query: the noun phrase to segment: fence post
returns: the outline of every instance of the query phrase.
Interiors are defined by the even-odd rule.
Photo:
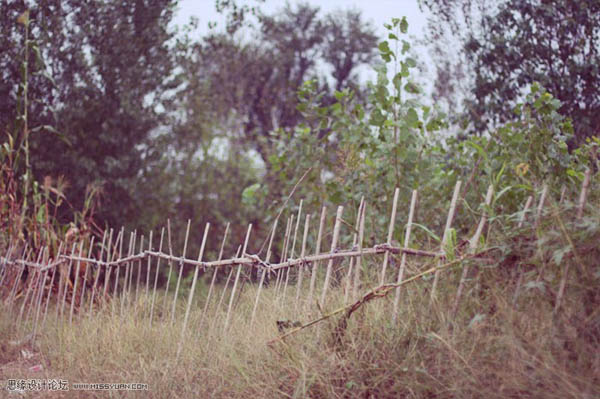
[[[214,267],[213,275],[211,281],[208,294],[204,305],[203,312],[197,329],[201,329],[210,301],[219,267]],[[218,262],[222,259],[224,248],[230,227],[230,223],[227,223],[225,230],[220,248],[218,258]]]
[[[334,227],[331,249],[331,254],[335,253],[337,249],[337,245],[341,223],[343,208],[343,206],[338,206],[337,211]],[[333,259],[329,259],[322,293],[321,298],[321,306],[325,305],[326,294],[329,287],[329,282],[332,268],[333,264]]]
[[[446,248],[446,244],[448,237],[449,231],[451,227],[455,212],[461,185],[460,179],[456,184],[451,203],[445,227],[441,244],[441,250],[445,252]],[[440,270],[438,269],[435,273],[431,293],[430,300],[432,301],[436,299],[436,290],[439,278]],[[442,263],[441,258],[438,262],[439,267]]]
[[[176,306],[179,288],[183,271],[184,265],[183,261],[180,261],[179,264],[180,268],[179,269],[179,273],[175,291],[174,296],[171,315],[171,323],[174,323],[175,319]],[[182,258],[185,258],[186,254],[190,228],[191,221],[189,218],[188,220],[185,237]]]
[[[326,215],[327,207],[323,206],[321,213],[317,238],[315,253],[317,255],[319,254],[321,246],[323,231]],[[318,266],[319,262],[315,261],[312,266],[308,301],[309,307],[312,302],[316,279],[316,275],[318,271]]]
[[[190,291],[182,328],[181,335],[176,358],[179,359],[185,336],[185,332],[187,325],[194,294],[196,284],[198,276],[199,265],[195,266],[194,274]],[[208,233],[210,225],[208,222],[206,225],[202,242],[198,257],[198,262],[202,261],[204,251]]]
[[[262,270],[261,276],[253,309],[251,318],[250,327],[254,326],[253,325],[259,300],[260,295],[264,282],[266,274],[270,272],[269,270]],[[273,240],[274,238],[278,222],[278,218],[276,218],[273,227],[269,241],[265,263],[268,265],[270,259]],[[212,287],[212,282],[211,285]]]
[[[358,247],[361,254],[357,257],[356,262],[354,278],[352,299],[357,300],[358,292],[360,284],[360,274],[362,270],[362,253],[364,234],[364,229],[366,213],[366,209],[367,203],[364,201],[360,220],[358,242]]]
[[[160,266],[161,258],[162,257],[158,256],[156,269],[154,281],[152,298],[151,303],[151,308],[149,322],[149,327],[152,327],[153,313],[156,294],[157,283],[159,271]],[[162,249],[164,234],[164,226],[161,230],[161,235],[159,245],[159,253],[161,253]]]
[[[306,251],[306,244],[309,226],[311,215],[307,214],[305,218],[305,223],[302,244],[300,258],[303,259],[305,255]],[[300,291],[302,287],[303,274],[305,266],[303,262],[299,267],[300,267],[298,274],[297,287],[296,292],[295,307],[297,310],[300,295]]]
[[[234,298],[241,271],[242,266],[243,265],[239,264],[231,294],[228,309],[224,326],[224,333],[227,330]],[[250,234],[252,228],[252,224],[249,224],[241,256],[243,257],[246,253],[248,243]]]
[[[417,190],[413,190],[412,193],[409,213],[408,220],[406,228],[406,232],[404,240],[404,247],[408,248],[410,244],[411,233],[412,231],[412,226],[416,208],[418,194]],[[396,289],[394,301],[393,306],[393,310],[392,321],[395,322],[397,318],[398,309],[401,289],[399,285]],[[405,270],[406,262],[406,254],[404,251],[401,256],[401,261],[398,273],[397,284],[400,284],[403,280]]]
[[[390,218],[390,221],[388,230],[388,234],[386,244],[391,245],[394,230],[395,222],[397,211],[397,205],[399,194],[399,188],[396,187],[393,200],[392,211]],[[385,251],[380,281],[380,285],[383,285],[385,283],[385,279],[386,271],[389,260],[390,253],[389,251]]]
[[[451,317],[454,318],[458,310],[459,304],[467,277],[469,269],[468,263],[463,266],[461,277],[455,298],[451,314]],[[478,242],[486,222],[487,222],[487,209],[484,209],[479,224],[475,233],[469,243],[469,252],[474,254],[477,249]],[[493,185],[490,185],[486,194],[485,203],[486,207],[489,207],[491,204],[493,193],[494,192]]]

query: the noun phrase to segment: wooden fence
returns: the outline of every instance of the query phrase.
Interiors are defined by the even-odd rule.
[[[279,220],[271,227],[265,259],[248,252],[253,225],[248,225],[244,242],[235,257],[223,260],[223,251],[231,228],[227,224],[216,260],[204,260],[204,253],[211,226],[206,224],[198,256],[194,259],[187,257],[190,220],[187,225],[182,255],[173,255],[170,222],[161,230],[158,246],[151,231],[146,242],[143,235],[138,239],[135,233],[130,233],[127,253],[122,252],[126,232],[109,230],[103,234],[99,257],[91,257],[95,238],[61,247],[55,259],[50,258],[48,248],[33,249],[16,242],[10,243],[0,260],[0,296],[6,308],[15,315],[17,327],[29,320],[34,337],[45,328],[50,302],[55,303],[56,317],[70,324],[74,323],[74,317],[92,317],[99,306],[111,306],[111,312],[123,314],[125,308],[144,295],[149,327],[158,319],[158,307],[163,315],[162,322],[174,321],[183,281],[183,271],[185,264],[194,268],[193,278],[189,284],[178,352],[182,350],[200,271],[208,272],[211,278],[199,325],[194,328],[201,329],[210,303],[217,300],[216,283],[218,271],[223,268],[231,269],[218,303],[226,302],[227,310],[222,329],[228,330],[236,296],[240,289],[242,270],[247,277],[256,268],[257,288],[248,325],[252,328],[267,280],[271,280],[276,298],[285,297],[295,280],[294,309],[301,313],[300,303],[311,304],[318,300],[320,307],[325,307],[330,299],[334,264],[336,260],[348,259],[343,278],[335,280],[344,299],[342,310],[349,310],[370,294],[394,292],[392,318],[396,320],[403,285],[431,274],[430,301],[435,301],[441,271],[468,258],[479,258],[486,252],[486,248],[478,248],[488,215],[482,214],[473,236],[468,238],[468,249],[457,259],[451,259],[448,242],[459,199],[461,184],[458,180],[453,192],[440,245],[437,250],[431,251],[411,248],[412,230],[414,226],[418,194],[416,190],[412,192],[402,247],[392,243],[397,218],[399,189],[395,189],[386,240],[378,245],[363,247],[367,201],[361,200],[352,234],[352,248],[338,248],[344,207],[338,206],[328,251],[320,250],[324,246],[326,207],[321,210],[313,255],[306,252],[312,216],[305,214],[299,249],[296,248],[303,211],[301,202],[297,213],[287,219],[280,262],[270,263]],[[532,227],[538,227],[549,189],[544,186],[534,209],[534,198],[529,196],[516,226],[522,227],[528,215],[533,215]],[[364,256],[382,256],[381,267],[377,272],[378,286],[371,288],[363,282],[365,271]],[[434,263],[433,267],[406,278],[408,257],[430,258]],[[469,262],[463,264],[452,308],[454,314],[458,309],[468,280]],[[581,190],[575,217],[582,218],[590,183],[590,173],[588,169]],[[157,285],[161,267],[170,268],[162,304],[158,304]],[[565,290],[568,267],[563,274],[556,303],[558,309]],[[520,269],[513,300],[517,301],[523,280],[524,271]],[[494,193],[493,188],[489,186],[484,203],[490,206]],[[171,276],[176,279],[174,292],[169,293]],[[399,255],[400,261],[391,266],[392,255]],[[229,298],[224,298],[230,283],[232,287]],[[393,276],[390,281],[388,268],[393,268]],[[322,267],[324,278],[316,278]],[[22,278],[24,273],[29,274],[27,279]]]

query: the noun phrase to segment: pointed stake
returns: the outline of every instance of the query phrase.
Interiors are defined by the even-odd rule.
[[[178,293],[183,272],[184,265],[183,262],[180,262],[179,266],[179,273],[175,291],[174,296],[171,314],[171,323],[174,323],[175,319],[176,305],[178,297]],[[184,243],[184,247],[183,251],[182,258],[185,258],[186,254],[190,228],[191,221],[192,220],[188,219],[185,238]]]
[[[261,273],[259,285],[251,317],[250,328],[252,328],[254,321],[259,300],[261,291],[264,283],[265,277],[270,271],[266,269],[259,269]],[[269,241],[265,262],[268,266],[270,260],[271,252],[272,245],[275,234],[277,227],[278,221],[278,217],[274,223]]]
[[[163,307],[163,313],[166,317],[166,313],[168,304],[168,295],[170,284],[173,266],[172,257],[173,257],[172,244],[171,235],[170,218],[167,221],[167,240],[170,258],[168,264],[169,262],[169,270],[165,292]]]
[[[237,271],[236,276],[232,290],[231,294],[227,313],[223,331],[226,332],[228,327],[232,306],[241,271],[242,265],[240,264]],[[250,235],[252,227],[252,224],[249,224],[245,240],[244,245],[241,256],[245,256]]]
[[[320,252],[323,232],[326,216],[326,212],[327,208],[324,206],[322,209],[320,219],[315,252],[315,255],[318,255]],[[310,282],[308,302],[309,306],[313,303],[312,302],[316,280],[316,276],[318,271],[318,267],[319,261],[313,263],[311,273],[311,278]]]
[[[97,266],[96,275],[94,279],[94,283],[93,284],[89,310],[88,315],[88,317],[91,317],[93,306],[94,301],[96,293],[97,286],[99,278],[100,275],[102,270],[102,265],[101,267],[99,263]],[[101,245],[99,261],[102,262],[105,245],[106,240],[107,236],[107,231],[105,230],[103,234],[102,244]]]
[[[338,241],[343,209],[343,206],[338,206],[337,211],[334,227],[334,229],[330,253],[334,253],[337,249],[337,245]],[[322,307],[326,306],[325,305],[325,301],[327,293],[329,286],[329,282],[333,265],[333,259],[330,259],[328,263],[327,269],[320,302]]]
[[[304,229],[302,244],[300,258],[303,259],[306,253],[306,245],[307,239],[310,220],[311,215],[307,214],[305,218],[305,222]],[[297,284],[295,303],[295,308],[297,311],[300,292],[302,287],[303,275],[305,265],[301,264],[299,268]]]
[[[397,205],[399,194],[399,188],[396,187],[393,200],[392,213],[391,213],[387,239],[387,244],[390,245],[392,244],[392,241],[395,223],[397,211]],[[384,255],[384,259],[381,274],[380,281],[380,285],[383,285],[385,282],[386,271],[389,260],[390,252],[386,251]]]
[[[78,284],[80,277],[79,275],[81,263],[78,259],[77,263],[75,275],[75,279],[72,297],[71,296],[71,301],[69,321],[69,325],[71,325],[72,324],[72,320],[76,298]],[[84,244],[83,240],[80,241],[79,250],[79,255],[78,255],[81,259],[83,248],[83,244]]]
[[[354,278],[353,287],[353,299],[357,301],[358,295],[358,291],[360,287],[360,273],[362,272],[362,252],[364,236],[364,230],[366,214],[366,208],[367,204],[364,200],[361,215],[359,228],[358,243],[359,251],[361,254],[357,257],[356,262]]]
[[[151,308],[149,322],[149,326],[151,327],[152,326],[154,306],[155,302],[156,293],[158,277],[159,274],[161,257],[158,257],[154,281],[152,298],[151,303]],[[164,234],[164,226],[161,230],[161,236],[159,244],[159,248],[158,252],[160,253],[162,250]]]
[[[145,297],[145,301],[147,301],[149,293],[150,274],[151,272],[151,256],[148,255],[148,257],[146,269],[146,282]],[[152,251],[152,246],[153,232],[151,229],[150,233],[148,247],[148,251]]]
[[[492,199],[494,190],[492,185],[490,185],[486,194],[485,203],[486,207],[483,212],[479,224],[475,233],[469,243],[469,253],[472,254],[476,252],[478,246],[479,240],[488,217],[487,213],[487,209],[491,204]],[[451,313],[451,317],[454,318],[456,315],[468,274],[469,270],[469,265],[467,262],[463,267],[462,273],[460,281]]]
[[[87,279],[88,269],[93,266],[92,265],[86,262],[85,267],[84,275],[82,283],[82,287],[80,301],[80,307],[79,318],[83,314],[85,295]],[[92,235],[90,242],[88,251],[87,258],[90,259],[92,255],[92,252],[95,240],[95,236]]]
[[[106,272],[105,270],[103,293],[103,300],[106,300],[108,287],[110,280],[110,276],[112,267],[108,266]],[[107,255],[106,253],[107,260],[108,262],[112,258],[112,254],[111,249],[113,234],[113,229],[111,228],[110,230],[107,249]]]
[[[352,284],[351,284],[353,273],[353,267],[355,262],[355,258],[351,256],[349,263],[348,271],[346,278],[346,284],[344,290],[344,305],[347,305],[351,289]],[[362,210],[364,203],[364,195],[361,199],[357,213],[357,214],[353,236],[352,248],[354,249],[357,245],[358,233],[360,229],[360,225],[362,218]]]
[[[455,213],[458,199],[458,196],[460,191],[461,181],[459,180],[456,184],[450,207],[444,232],[441,245],[441,250],[445,251],[449,233]],[[436,290],[439,280],[440,270],[437,270],[434,276],[434,280],[432,286],[430,300],[432,301],[436,299]],[[443,262],[440,258],[438,261],[438,266],[442,266]]]
[[[209,291],[206,298],[202,314],[199,325],[197,329],[200,330],[203,324],[205,316],[207,312],[211,297],[213,292],[216,279],[219,268],[215,266],[213,273],[210,286]],[[230,223],[227,223],[219,252],[218,259],[219,261],[222,260],[223,253],[225,244],[227,239],[230,227]]]
[[[195,267],[191,288],[189,295],[181,333],[176,359],[179,359],[183,345],[185,337],[185,332],[187,325],[189,317],[191,307],[193,300],[199,270],[199,266],[197,264]],[[210,225],[210,223],[207,223],[205,229],[203,238],[200,250],[198,257],[198,262],[202,261],[203,256],[206,242]]]
[[[45,326],[47,315],[48,309],[52,294],[53,289],[53,285],[56,278],[56,274],[58,273],[58,264],[52,270],[52,276],[50,284],[50,288],[48,294],[42,322],[41,328],[43,331]],[[63,242],[60,242],[56,257],[53,261],[59,260],[61,255],[63,246]],[[58,306],[58,298],[57,296],[56,306]]]
[[[141,274],[142,260],[140,259],[136,262],[137,264],[137,275],[136,279],[135,296],[135,302],[136,306],[137,306],[139,298],[139,287],[141,278]],[[139,250],[141,254],[144,250],[144,235],[141,235],[140,245],[140,249]]]

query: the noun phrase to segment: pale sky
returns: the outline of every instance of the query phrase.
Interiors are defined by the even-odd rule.
[[[324,14],[337,9],[355,8],[361,10],[366,21],[370,21],[379,34],[383,35],[384,29],[382,24],[391,22],[391,18],[406,16],[409,23],[409,34],[421,39],[425,27],[427,14],[422,12],[419,8],[416,0],[303,0],[314,6],[319,6]],[[180,0],[178,6],[179,10],[175,18],[175,23],[179,25],[187,23],[192,16],[199,18],[199,35],[208,32],[208,22],[216,21],[219,28],[224,26],[224,17],[215,11],[215,0]],[[259,4],[265,12],[271,13],[280,9],[287,3],[283,0],[268,0],[263,4]],[[240,0],[239,4],[258,4],[252,0]],[[294,4],[298,1],[291,0],[290,4]]]

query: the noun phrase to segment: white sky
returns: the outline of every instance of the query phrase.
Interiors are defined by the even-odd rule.
[[[355,8],[361,10],[366,21],[370,21],[381,35],[384,31],[383,24],[390,22],[391,18],[407,16],[409,24],[409,34],[421,39],[426,23],[427,14],[422,12],[419,8],[416,0],[302,0],[314,6],[319,6],[323,13],[339,9]],[[199,35],[208,32],[208,23],[216,21],[219,28],[224,26],[224,17],[215,11],[215,0],[180,0],[178,6],[179,10],[175,18],[175,23],[179,25],[187,23],[192,16],[199,18]],[[287,3],[283,0],[267,0],[264,4],[260,4],[263,10],[268,13],[274,12],[282,8]],[[259,4],[252,0],[240,0],[239,4]],[[291,0],[290,4],[294,4],[298,1]]]

